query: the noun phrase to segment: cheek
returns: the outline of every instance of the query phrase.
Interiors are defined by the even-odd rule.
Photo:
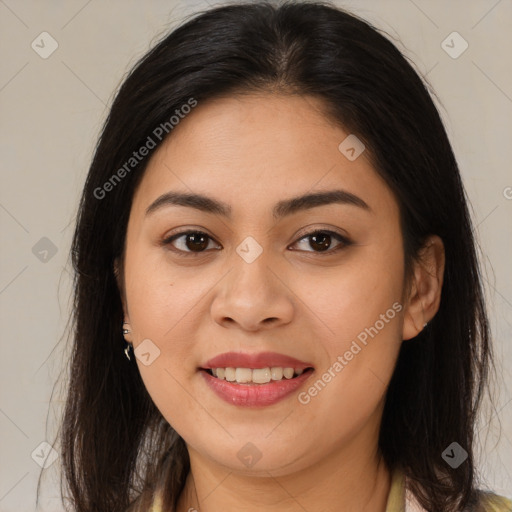
[[[308,297],[307,305],[322,321],[326,328],[320,344],[325,353],[316,379],[300,398],[301,404],[311,408],[311,422],[326,414],[338,425],[343,424],[347,429],[354,428],[371,415],[383,397],[392,374],[401,344],[402,316],[403,306],[400,302],[402,290],[403,260],[401,248],[392,243],[367,247],[344,265],[336,270],[336,274],[325,280],[316,279],[314,283],[302,278],[305,288],[298,293]],[[314,285],[315,292],[306,294],[306,287]]]
[[[126,287],[129,315],[134,333],[140,337],[163,341],[173,341],[173,348],[179,352],[184,341],[180,335],[184,332],[191,331],[193,325],[192,318],[201,306],[201,300],[208,291],[208,281],[198,275],[199,271],[191,268],[184,270],[179,268],[167,259],[163,249],[134,247],[130,255],[126,260]]]
[[[372,430],[378,430],[380,423],[380,415],[388,384],[391,379],[400,347],[401,337],[401,304],[382,294],[377,304],[367,300],[360,303],[361,310],[354,309],[358,301],[341,301],[341,309],[337,308],[331,319],[327,319],[336,335],[323,338],[323,347],[325,354],[322,358],[323,364],[317,368],[315,378],[297,396],[300,418],[314,431],[321,434],[316,439],[314,450],[318,452],[334,450],[334,445],[342,446],[358,435],[367,425]],[[366,440],[371,446],[371,439]]]
[[[151,398],[169,421],[180,411],[193,410],[194,404],[185,390],[198,362],[193,356],[195,349],[194,331],[198,328],[194,319],[202,306],[201,299],[208,290],[207,284],[204,280],[179,277],[170,264],[163,259],[150,252],[144,252],[135,247],[127,255],[125,266],[126,290],[129,317],[134,337],[134,348],[141,357],[135,357],[142,378]],[[149,353],[149,357],[142,357],[143,346],[145,352]]]
[[[316,269],[312,272],[305,270],[293,279],[293,290],[301,299],[307,307],[310,317],[320,319],[325,328],[326,340],[329,352],[341,350],[349,340],[354,339],[361,331],[374,325],[393,305],[401,300],[403,283],[403,256],[400,245],[394,242],[392,237],[388,237],[387,241],[383,239],[365,246],[360,246],[347,253],[347,257],[336,267]],[[399,321],[387,322],[398,316],[395,308],[390,311],[386,318],[386,329],[389,333],[392,322],[395,335],[399,330]]]

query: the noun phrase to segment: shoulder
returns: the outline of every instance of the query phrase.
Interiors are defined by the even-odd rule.
[[[388,506],[385,512],[426,512],[419,504],[407,484],[408,480],[404,473],[399,469],[395,469],[392,473],[392,478],[391,487],[388,499]],[[512,512],[512,499],[495,494],[489,491],[480,490],[478,493],[478,504],[469,507],[468,512]]]
[[[482,492],[481,497],[481,510],[484,512],[512,512],[512,500],[508,498],[491,493],[486,492]]]

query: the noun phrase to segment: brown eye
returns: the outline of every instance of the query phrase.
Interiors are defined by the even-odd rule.
[[[296,243],[299,243],[308,239],[309,239],[308,245],[314,250],[305,252],[333,253],[351,244],[350,240],[336,232],[324,230],[317,230],[309,233],[299,239]],[[339,242],[334,249],[331,249],[333,238]]]
[[[176,252],[193,253],[200,253],[208,249],[209,241],[213,241],[210,236],[203,232],[197,231],[188,231],[176,234],[170,237],[163,242],[164,245],[171,245],[175,248]],[[175,240],[180,242],[178,244],[174,245]]]

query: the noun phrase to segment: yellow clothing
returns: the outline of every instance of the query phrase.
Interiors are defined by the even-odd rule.
[[[424,512],[424,509],[417,503],[412,494],[405,489],[405,478],[401,471],[397,470],[392,473],[392,481],[390,490],[387,501],[386,512]],[[486,512],[512,512],[512,500],[501,496],[494,495],[488,498]],[[162,501],[160,496],[156,496],[155,500],[149,510],[149,512],[164,512],[161,505]]]
[[[392,481],[386,508],[386,512],[423,512],[425,511],[417,502],[412,494],[405,489],[405,478],[401,471],[397,470],[392,473]],[[512,500],[501,496],[494,495],[487,497],[486,512],[512,512]]]

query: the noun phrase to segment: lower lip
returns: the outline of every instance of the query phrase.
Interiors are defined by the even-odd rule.
[[[308,369],[299,376],[291,379],[284,379],[280,381],[271,381],[266,384],[238,384],[214,377],[204,370],[200,371],[208,386],[222,399],[230,404],[238,406],[255,407],[260,407],[275,404],[297,390],[313,373],[313,369]]]

